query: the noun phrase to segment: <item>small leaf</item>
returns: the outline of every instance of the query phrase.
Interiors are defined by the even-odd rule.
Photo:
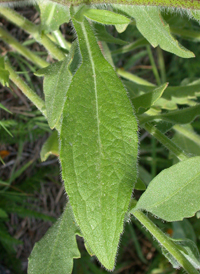
[[[84,16],[85,16],[89,19],[97,22],[102,24],[115,25],[120,24],[118,25],[125,24],[129,24],[131,20],[128,18],[120,14],[115,13],[111,11],[106,10],[94,9],[88,9],[84,12]]]
[[[151,107],[162,95],[165,89],[167,88],[168,84],[166,84],[166,83],[152,91],[149,92],[142,95],[136,97],[132,99],[132,102],[136,111],[137,113],[140,107],[141,108],[147,109]]]
[[[143,114],[139,116],[138,114],[138,117],[141,125],[151,121],[166,121],[175,124],[187,124],[192,122],[196,117],[200,115],[200,105],[195,105],[197,106],[188,107],[183,109],[177,110],[162,114],[155,115],[151,115]]]
[[[74,219],[73,214],[71,207],[68,202],[66,209],[62,215],[53,226],[48,231],[42,239],[37,243],[35,245],[31,254],[29,258],[28,274],[53,274],[57,273],[62,274],[71,274],[73,266],[73,258],[79,258],[80,254],[77,246],[76,239],[75,235],[80,233]]]
[[[189,58],[194,57],[194,54],[179,44],[177,40],[171,35],[169,26],[164,20],[161,15],[158,7],[143,6],[131,5],[118,5],[114,4],[113,7],[122,12],[135,19],[136,21],[136,25],[138,29],[141,33],[149,42],[154,47],[160,46],[164,50],[171,52],[181,57],[185,58]]]
[[[128,42],[114,37],[106,31],[105,26],[102,25],[97,23],[93,22],[93,25],[96,36],[99,39],[97,40],[103,41],[108,43],[112,43],[121,45],[125,45],[129,43]]]
[[[170,239],[176,246],[179,250],[186,258],[196,269],[200,269],[200,255],[197,247],[195,243],[192,241],[188,239],[180,239],[178,240],[174,239]],[[163,249],[162,248],[162,252],[171,263],[172,264],[174,268],[179,268],[180,266],[176,260],[172,257],[172,255],[167,252]]]
[[[46,32],[51,32],[59,29],[60,25],[66,22],[69,22],[70,18],[69,12],[69,8],[60,4],[49,2],[43,1],[39,1],[38,6],[39,4],[41,19],[41,30],[42,30]]]
[[[130,23],[126,24],[116,24],[115,27],[118,33],[120,33],[124,32],[127,28],[129,24]]]
[[[135,185],[135,189],[138,190],[145,190],[146,188],[146,186],[143,181],[139,178],[138,177],[136,184]]]
[[[199,182],[200,178],[200,157],[197,156],[176,164],[158,174],[150,183],[147,189],[140,198],[136,206],[136,210],[140,209],[148,211],[162,219],[170,222],[175,221],[179,221],[185,218],[192,217],[200,208],[200,201],[199,196],[200,190],[200,186]]]
[[[45,101],[47,113],[47,117],[49,125],[51,129],[55,128],[58,123],[60,120],[62,113],[64,105],[66,99],[66,95],[71,82],[72,76],[72,74],[69,69],[69,65],[71,61],[73,49],[71,49],[69,54],[67,58],[64,59],[64,61],[57,62],[45,68],[39,70],[36,74],[38,76],[44,75],[44,83],[43,85],[45,97]]]
[[[133,187],[137,177],[137,124],[130,101],[127,96],[126,91],[111,65],[105,60],[99,47],[89,22],[85,19],[81,23],[72,18],[73,23],[77,33],[82,59],[82,63],[73,77],[72,82],[67,94],[67,98],[63,113],[63,119],[60,140],[61,138],[60,157],[62,168],[62,174],[68,196],[76,219],[84,238],[100,262],[108,269],[113,269],[120,236],[123,230],[123,225],[125,214],[127,211],[132,192]]]
[[[57,131],[54,131],[46,141],[44,144],[40,153],[41,161],[46,161],[47,158],[51,155],[59,156],[59,142],[58,135]]]

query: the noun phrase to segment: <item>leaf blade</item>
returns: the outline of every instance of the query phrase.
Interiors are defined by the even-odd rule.
[[[60,136],[61,140],[60,158],[61,162],[66,191],[68,193],[75,217],[85,239],[88,243],[94,253],[100,261],[106,268],[111,269],[114,267],[115,257],[120,235],[123,229],[123,223],[126,210],[127,211],[132,191],[134,181],[136,177],[137,147],[137,123],[129,100],[122,84],[116,75],[112,67],[104,58],[99,48],[89,23],[84,19],[83,23],[72,20],[78,35],[80,50],[83,60],[81,65],[74,76],[69,90],[63,113],[63,123]]]
[[[158,7],[136,6],[122,5],[124,6],[116,5],[115,3],[114,8],[121,10],[124,13],[128,15],[133,18],[135,18],[137,27],[144,37],[150,42],[153,47],[157,47],[159,45],[163,49],[184,58],[189,58],[194,57],[194,54],[179,44],[177,40],[171,35],[169,26],[164,20],[161,15]]]
[[[39,242],[35,244],[34,248],[29,258],[28,273],[30,274],[34,274],[38,273],[43,274],[53,274],[57,273],[62,274],[71,274],[72,269],[73,265],[73,258],[79,258],[80,256],[76,241],[75,236],[78,232],[78,229],[73,216],[72,210],[69,204],[68,204],[64,212],[60,218],[55,224],[52,228],[50,228],[43,238]]]
[[[160,218],[170,222],[175,221],[179,221],[184,218],[188,218],[193,216],[200,208],[199,194],[200,190],[199,180],[200,178],[200,157],[198,156],[196,157],[192,157],[185,161],[179,163],[163,171],[152,180],[144,194],[142,195],[137,204],[136,210],[146,210],[159,217]]]

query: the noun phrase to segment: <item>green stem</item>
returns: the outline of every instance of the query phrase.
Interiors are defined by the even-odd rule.
[[[138,210],[136,211],[132,211],[132,214],[140,221],[142,225],[146,227],[148,230],[159,243],[174,257],[179,264],[179,265],[183,267],[185,271],[190,274],[199,274],[199,273],[195,268],[186,258],[177,248],[175,244],[171,241],[169,237],[164,234],[146,215],[142,212]]]
[[[19,53],[26,58],[35,64],[40,67],[45,67],[49,65],[50,64],[35,54],[33,53],[28,49],[20,43],[5,30],[4,29],[0,27],[0,37],[4,42],[8,44],[12,47]]]
[[[149,57],[152,68],[157,84],[157,85],[161,85],[160,77],[155,63],[151,49],[149,45],[147,46],[147,50]]]
[[[30,101],[32,101],[35,106],[40,110],[42,114],[46,117],[46,109],[44,100],[43,100],[27,85],[17,74],[13,69],[9,63],[7,62],[5,62],[5,68],[9,71],[10,75],[9,76],[12,81],[24,94]]]
[[[158,64],[160,69],[161,79],[162,84],[164,84],[166,81],[166,76],[165,63],[162,49],[159,47],[157,47],[158,60]]]
[[[69,6],[69,4],[77,5],[82,4],[106,4],[104,3],[112,4],[110,3],[117,4],[137,5],[144,5],[159,6],[176,8],[193,9],[200,9],[200,5],[199,0],[195,0],[191,1],[187,0],[128,0],[130,1],[124,0],[90,0],[92,1],[84,0],[50,0],[53,2]],[[16,3],[20,1],[18,0],[0,0],[0,4],[10,3]],[[30,3],[33,1],[24,0],[20,0],[21,3]]]
[[[51,41],[52,40],[48,38],[46,34],[40,33],[40,28],[24,17],[19,14],[13,10],[8,8],[1,7],[0,10],[0,14],[13,23],[24,30],[30,34],[48,50],[55,58],[59,60],[63,60],[65,57],[65,55],[59,47]]]
[[[156,128],[153,124],[149,123],[146,123],[143,127],[153,136],[169,150],[181,161],[187,160],[188,159],[188,155],[181,149],[171,140]]]
[[[69,51],[71,46],[71,43],[67,42],[60,31],[61,30],[57,30],[53,32],[53,35],[56,40],[57,43],[63,48],[64,48]]]

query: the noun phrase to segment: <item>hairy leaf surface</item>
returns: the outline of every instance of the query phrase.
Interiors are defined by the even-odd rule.
[[[44,82],[43,86],[45,95],[45,102],[47,113],[47,117],[50,128],[54,129],[58,123],[61,117],[64,105],[66,99],[66,95],[71,82],[72,76],[72,74],[69,68],[69,66],[71,59],[71,54],[69,54],[69,56],[63,61],[57,62],[47,67],[48,68],[41,69],[35,74],[38,75],[44,75]]]
[[[194,57],[194,54],[179,44],[177,40],[171,35],[169,26],[164,20],[161,15],[158,7],[137,6],[123,5],[112,5],[117,9],[128,15],[136,20],[136,24],[138,29],[146,39],[150,42],[153,47],[157,47],[158,45],[164,50],[168,51],[177,55],[184,58],[189,58]]]
[[[62,166],[62,172],[66,190],[70,200],[76,220],[81,229],[84,238],[100,262],[108,269],[113,269],[120,235],[123,230],[123,223],[125,214],[128,208],[133,186],[137,176],[136,166],[137,158],[137,125],[131,104],[127,96],[124,88],[111,65],[105,60],[99,48],[93,32],[89,24],[85,18],[83,22],[78,22],[73,18],[72,20],[77,33],[82,59],[82,64],[74,76],[70,87],[67,94],[67,98],[63,113],[63,121],[60,138],[61,142],[60,158]]]
[[[65,6],[55,3],[43,1],[42,0],[39,4],[41,20],[41,30],[48,32],[54,31],[59,29],[60,25],[70,20],[69,8]]]
[[[136,97],[132,99],[132,102],[135,108],[136,112],[138,112],[139,108],[147,109],[148,108],[152,106],[162,95],[164,91],[167,87],[168,84],[163,84],[163,85],[159,87],[154,90],[141,95]]]
[[[75,234],[79,234],[79,230],[76,224],[74,219],[73,214],[71,207],[68,203],[66,208],[64,212],[57,222],[51,227],[45,235],[39,242],[35,244],[34,248],[29,258],[28,274],[53,274],[57,273],[62,274],[71,274],[73,266],[73,258],[79,258],[80,254],[77,246]]]
[[[156,176],[150,183],[147,189],[141,197],[137,203],[136,210],[140,209],[148,211],[162,219],[168,221],[178,221],[184,218],[192,217],[200,208],[200,198],[199,200],[200,186],[199,182],[200,180],[200,158],[198,155],[197,157],[193,157],[185,161],[179,163],[163,171]]]
[[[120,24],[118,25],[124,24],[128,24],[130,23],[130,19],[120,14],[115,13],[107,10],[93,9],[89,9],[83,13],[88,18],[92,20],[102,24],[115,25]]]

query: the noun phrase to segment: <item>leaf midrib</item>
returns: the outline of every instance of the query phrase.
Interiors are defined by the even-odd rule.
[[[93,74],[94,84],[95,97],[96,109],[96,116],[97,124],[98,138],[98,142],[100,155],[102,155],[101,144],[100,130],[99,123],[99,112],[98,99],[97,84],[96,79],[95,66],[91,52],[91,50],[90,43],[89,43],[87,31],[85,29],[84,23],[81,23],[81,27],[84,35],[86,44],[88,51],[89,56],[92,70]],[[98,169],[100,181],[101,182],[100,164],[100,159],[99,162]],[[101,185],[101,196],[102,194],[102,183]]]

